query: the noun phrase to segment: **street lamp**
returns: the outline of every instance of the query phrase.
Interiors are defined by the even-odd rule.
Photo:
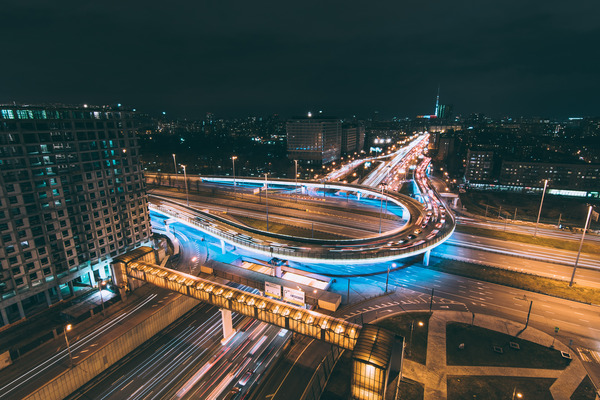
[[[64,331],[64,335],[67,346],[67,348],[70,360],[70,364],[72,367],[73,363],[73,360],[67,335],[67,331],[69,331],[72,329],[72,325],[70,324],[69,324],[65,326]]]
[[[514,400],[516,398],[521,399],[523,397],[522,393],[518,392],[516,392],[516,386],[513,391],[512,400]]]
[[[234,193],[234,200],[236,197],[236,186],[235,169],[235,161],[237,158],[237,156],[232,156],[232,171],[233,175]]]
[[[265,189],[266,207],[266,228],[267,232],[269,231],[268,204],[268,183],[267,176],[268,178],[268,173],[265,173]]]
[[[176,159],[176,155],[174,154],[172,154],[174,164],[174,168],[175,174],[177,174]]]
[[[380,213],[379,230],[379,234],[381,234],[382,226],[382,219],[383,203],[383,199],[384,185],[381,185],[381,194],[380,209]]]
[[[534,237],[536,237],[539,222],[541,214],[542,207],[546,189],[547,187],[548,179],[544,180],[544,186],[543,193],[540,205],[534,233]]]
[[[296,198],[296,203],[298,200],[298,185],[297,181],[298,177],[298,160],[294,160],[295,164],[295,180]]]
[[[590,218],[592,211],[592,205],[589,205],[588,210],[586,221],[582,235],[576,260],[574,265],[572,274],[571,279],[569,284],[570,288],[573,284],[577,266],[580,256],[580,255],[586,232],[589,226]]]
[[[386,286],[385,293],[389,292],[388,291],[388,284],[389,280],[390,266],[395,268],[396,267],[396,263],[392,263],[391,265],[388,265],[386,280]]]
[[[182,165],[184,174],[184,180],[185,184],[186,196],[187,205],[189,208],[189,199],[188,186],[187,181],[186,166],[184,165]]]
[[[98,287],[101,299],[102,307],[102,312],[105,317],[105,307],[103,299],[102,288],[106,283],[104,281],[100,280],[98,283]]]
[[[197,261],[197,257],[195,256],[191,259],[192,263],[195,263]],[[192,275],[192,264],[190,263],[189,265],[190,275]]]

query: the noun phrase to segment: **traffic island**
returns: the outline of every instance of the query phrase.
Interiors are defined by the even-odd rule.
[[[447,359],[447,365],[466,366],[483,366],[563,370],[570,364],[571,360],[562,356],[561,351],[499,332],[468,324],[456,322],[449,322],[446,327]]]

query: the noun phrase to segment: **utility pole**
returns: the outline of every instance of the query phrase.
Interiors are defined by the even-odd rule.
[[[176,159],[176,154],[172,154],[174,165],[174,169],[176,175],[178,171],[177,172]]]
[[[526,321],[525,328],[529,327],[528,326],[529,321],[532,308],[532,301],[530,301],[530,305]]]
[[[534,237],[536,237],[538,228],[538,226],[541,214],[543,203],[544,198],[547,186],[548,180],[544,180],[544,187],[540,205],[534,233]]]
[[[513,217],[513,221],[517,220],[516,219],[517,212],[517,208],[515,208],[514,216]]]
[[[588,228],[592,211],[593,206],[589,205],[588,213],[587,216],[585,224],[580,243],[578,252],[574,266],[571,278],[569,285],[571,287],[573,284],[577,266],[580,256],[586,232]]]
[[[432,308],[434,293],[434,288],[432,288],[430,302],[429,312],[431,313],[432,312]]]

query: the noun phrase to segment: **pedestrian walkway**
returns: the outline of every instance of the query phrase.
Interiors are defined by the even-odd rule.
[[[448,376],[491,376],[543,378],[557,379],[550,388],[554,400],[569,400],[574,392],[587,374],[580,360],[575,357],[567,368],[563,370],[482,366],[449,366],[446,362],[446,325],[450,322],[458,322],[475,325],[479,327],[504,333],[525,340],[549,347],[553,344],[557,350],[569,352],[568,347],[558,341],[553,341],[553,337],[533,328],[529,327],[523,331],[523,325],[499,318],[483,315],[477,315],[473,321],[471,313],[452,311],[434,311],[429,321],[428,342],[426,365],[409,360],[404,360],[403,371],[403,376],[424,385],[424,400],[443,400],[448,398],[447,387]]]

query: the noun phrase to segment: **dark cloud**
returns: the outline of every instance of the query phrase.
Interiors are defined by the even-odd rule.
[[[159,2],[135,0],[98,2],[14,0],[4,5],[0,19],[0,33],[4,39],[2,49],[0,101],[123,103],[152,112],[167,110],[171,115],[197,117],[209,110],[225,116],[275,112],[290,115],[319,107],[340,115],[367,115],[375,109],[386,115],[410,116],[432,111],[436,88],[440,83],[443,102],[454,104],[456,112],[483,112],[494,115],[505,114],[559,116],[597,114],[596,94],[600,89],[600,57],[596,48],[600,38],[600,3],[592,1],[507,1],[495,3],[463,0],[448,2],[396,1],[369,2],[323,1],[288,2],[274,1],[181,1]]]

